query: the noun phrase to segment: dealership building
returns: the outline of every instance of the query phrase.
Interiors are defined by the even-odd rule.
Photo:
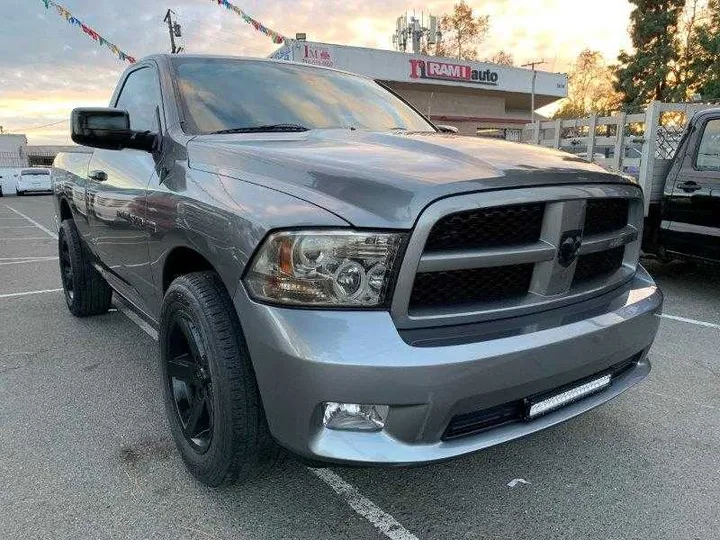
[[[522,127],[531,121],[533,72],[528,69],[485,63],[419,55],[402,52],[301,41],[294,41],[278,49],[270,57],[336,68],[367,76],[384,83],[406,99],[437,124],[447,124],[458,127],[460,134],[494,136],[520,141]],[[567,96],[567,75],[537,71],[535,83],[535,105],[537,109]]]

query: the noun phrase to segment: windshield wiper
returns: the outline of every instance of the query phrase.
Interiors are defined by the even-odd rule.
[[[302,132],[310,130],[306,127],[298,124],[274,124],[270,125],[266,125],[232,128],[210,132],[212,134],[251,133],[274,132]]]

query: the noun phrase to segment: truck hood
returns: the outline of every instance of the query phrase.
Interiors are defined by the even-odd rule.
[[[436,199],[460,193],[545,185],[632,182],[626,178],[610,173],[573,155],[540,147],[504,141],[435,133],[385,133],[329,129],[295,133],[276,133],[197,136],[188,143],[190,168],[221,174],[228,194],[241,200],[239,180],[254,183],[289,194],[324,208],[356,227],[411,228],[424,208]]]

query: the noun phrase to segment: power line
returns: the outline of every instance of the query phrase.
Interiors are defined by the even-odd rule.
[[[184,26],[191,32],[185,32],[189,36],[193,36],[189,40],[189,44],[198,43],[198,38],[204,38],[204,40],[212,42],[219,42],[238,47],[243,44],[243,37],[237,31],[224,27],[225,25],[221,22],[217,25],[213,23],[193,17],[187,15],[183,12],[179,12],[178,16],[182,18],[185,22]],[[195,25],[200,27],[195,30]],[[252,31],[252,27],[247,30]]]
[[[238,47],[243,46],[243,41],[247,41],[247,38],[242,36],[234,27],[234,23],[230,23],[226,24],[223,19],[213,22],[205,18],[201,19],[190,15],[187,11],[180,9],[176,15],[184,20],[184,26],[192,31],[185,33],[194,38],[204,38],[211,41],[216,41],[226,43]],[[202,28],[197,32],[193,30],[195,23]],[[253,31],[253,27],[247,27],[249,31]],[[197,42],[197,39],[192,39],[193,43]],[[225,36],[225,40],[224,38],[218,36]],[[191,23],[186,21],[193,21]]]
[[[28,127],[13,129],[13,131],[18,132],[25,132],[52,126],[67,122],[70,120],[68,119],[61,120],[46,124],[37,126]]]

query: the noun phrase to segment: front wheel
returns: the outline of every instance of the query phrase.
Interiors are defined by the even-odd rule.
[[[111,305],[112,297],[112,290],[105,280],[92,265],[87,253],[84,248],[73,220],[64,220],[59,227],[58,242],[61,279],[68,309],[75,317],[83,317],[102,314],[107,312]]]
[[[275,463],[281,452],[270,436],[251,362],[240,324],[232,303],[219,277],[214,272],[200,272],[179,277],[170,285],[163,302],[160,325],[160,360],[166,410],[172,434],[178,449],[189,471],[201,482],[212,487],[227,485],[257,476]]]

